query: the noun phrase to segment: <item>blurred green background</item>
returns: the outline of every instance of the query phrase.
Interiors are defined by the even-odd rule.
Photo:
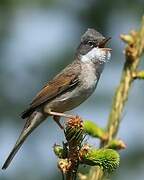
[[[60,70],[72,61],[75,50],[79,43],[81,34],[89,27],[95,28],[104,35],[113,37],[109,46],[113,49],[111,61],[106,66],[99,83],[96,93],[83,104],[72,112],[79,115],[85,119],[90,119],[98,123],[104,127],[106,124],[111,106],[112,97],[119,82],[124,60],[123,50],[125,45],[120,41],[119,36],[122,33],[128,33],[131,29],[135,29],[139,27],[142,15],[144,14],[144,0],[123,0],[119,1],[111,0],[0,0],[0,165],[1,167],[6,157],[13,146],[24,124],[24,120],[21,120],[19,114],[24,110],[38,90]],[[42,124],[28,139],[13,161],[10,167],[5,171],[0,170],[0,180],[54,180],[61,179],[61,175],[57,167],[56,158],[52,150],[53,143],[61,143],[63,139],[63,133],[53,121],[50,119]],[[144,81],[137,81],[132,88],[127,105],[123,114],[123,118],[118,136],[125,141],[127,145],[127,149],[121,152],[121,162],[120,167],[114,175],[112,179],[117,180],[144,180],[144,174],[144,108]],[[97,144],[93,139],[87,138],[93,145]],[[140,66],[144,68],[144,62]]]

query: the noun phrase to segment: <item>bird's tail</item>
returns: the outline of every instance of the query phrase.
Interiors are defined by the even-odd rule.
[[[42,121],[43,123],[43,121],[46,117],[45,115],[40,112],[35,111],[35,112],[32,113],[30,117],[26,120],[26,123],[16,143],[14,147],[10,153],[3,166],[2,165],[2,169],[6,169],[9,165],[20,148],[28,136]]]

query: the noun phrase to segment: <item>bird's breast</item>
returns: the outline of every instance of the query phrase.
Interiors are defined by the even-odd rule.
[[[89,62],[90,63],[82,63],[81,68],[81,72],[79,78],[82,85],[85,90],[89,90],[95,88],[97,81],[96,70],[94,64]]]
[[[56,98],[52,101],[48,103],[45,107],[45,109],[49,109],[49,108],[53,110],[53,111],[62,112],[68,111],[73,109],[78,106],[88,98],[94,91],[96,87],[97,83],[97,79],[95,71],[95,69],[91,64],[84,63],[81,67],[81,71],[79,77],[79,82],[77,86],[73,89],[62,94]]]

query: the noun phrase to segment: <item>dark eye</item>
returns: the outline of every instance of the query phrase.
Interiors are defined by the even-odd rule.
[[[94,43],[92,41],[88,41],[88,44],[92,47],[94,47]]]

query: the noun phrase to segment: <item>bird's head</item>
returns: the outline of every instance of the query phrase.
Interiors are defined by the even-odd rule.
[[[89,29],[82,35],[81,40],[81,42],[77,50],[77,54],[79,58],[79,60],[83,62],[88,62],[90,61],[94,63],[100,62],[98,63],[104,63],[108,61],[110,59],[111,55],[111,49],[105,47],[106,43],[112,38],[106,38],[100,34],[100,33],[93,29]]]

